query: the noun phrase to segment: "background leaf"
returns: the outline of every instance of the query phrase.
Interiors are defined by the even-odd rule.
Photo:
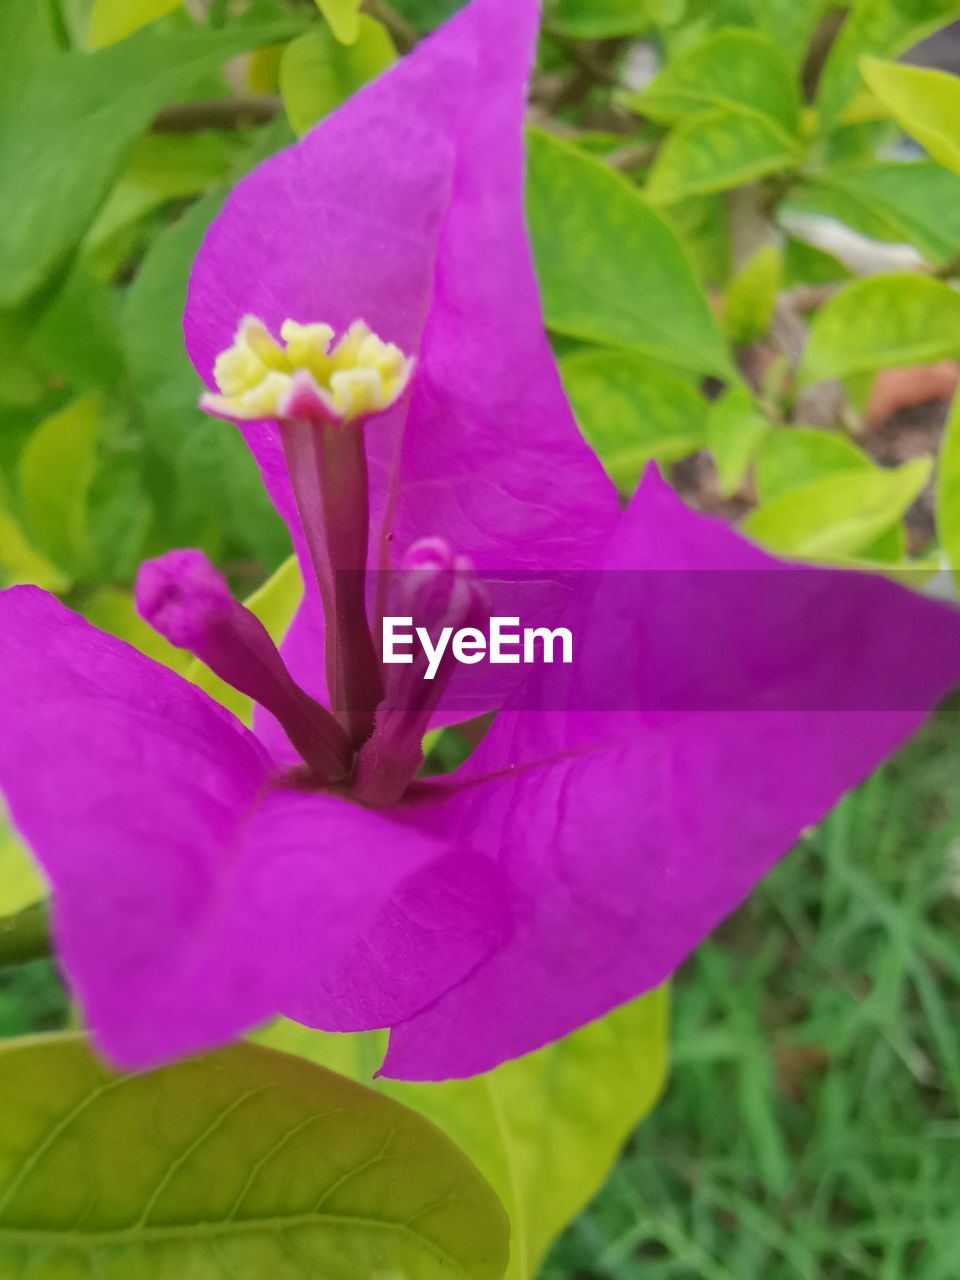
[[[125,302],[123,325],[126,356],[139,401],[149,459],[151,491],[166,546],[196,544],[217,559],[227,544],[256,556],[268,573],[290,553],[289,538],[268,500],[253,459],[235,428],[206,417],[197,407],[201,387],[183,346],[182,317],[189,271],[205,231],[221,203],[220,197],[212,197],[194,206],[186,217],[159,236],[145,259]]]
[[[96,467],[97,444],[103,405],[97,396],[87,396],[40,424],[23,448],[19,464],[20,491],[29,530],[53,560],[79,577],[90,569],[94,557],[89,525],[88,498]]]
[[[659,368],[640,357],[617,351],[584,351],[565,356],[560,363],[563,382],[583,434],[600,459],[611,480],[622,494],[632,494],[648,461],[668,465],[695,452],[705,444],[703,423],[708,405],[688,377],[667,368]]]
[[[111,1076],[76,1036],[7,1042],[0,1049],[0,1085],[7,1109],[0,1168],[0,1274],[53,1280],[93,1273],[107,1280],[227,1274],[301,1280],[305,1274],[340,1280],[399,1274],[422,1280],[499,1280],[507,1258],[507,1230],[503,1211],[489,1187],[449,1141],[420,1117],[374,1092],[302,1060],[246,1044],[150,1074],[124,1077]]]
[[[142,27],[181,8],[182,0],[94,0],[89,26],[89,48],[96,50],[113,44],[131,35]]]
[[[860,83],[858,61],[862,55],[897,56],[930,33],[960,16],[960,4],[955,0],[855,0],[840,33],[830,52],[820,84],[817,106],[824,129],[832,128],[846,105],[854,95]]]
[[[655,160],[644,192],[653,204],[669,204],[694,195],[707,194],[747,184],[759,178],[791,168],[799,162],[799,151],[766,117],[721,109],[693,117],[680,125],[672,132]]]
[[[954,172],[960,174],[960,78],[942,71],[884,62],[871,58],[863,58],[860,65],[863,76],[872,91],[906,132],[920,142],[932,157]]]
[[[474,1162],[501,1197],[512,1223],[512,1244],[508,1280],[533,1280],[552,1240],[599,1189],[626,1138],[655,1103],[666,1072],[667,991],[666,987],[618,1010],[538,1052],[510,1062],[485,1075],[441,1084],[413,1084],[377,1079],[374,1086],[425,1115],[447,1133]],[[361,1036],[323,1035],[282,1021],[264,1033],[260,1039],[361,1080],[368,1080],[383,1056],[384,1038],[380,1032]]]
[[[762,338],[770,327],[783,278],[784,262],[782,252],[775,245],[764,245],[750,258],[730,283],[724,303],[724,324],[728,337],[737,344],[746,345]]]
[[[624,35],[642,34],[652,26],[656,18],[656,5],[644,0],[555,0],[548,11],[548,19],[551,27],[570,37],[580,39],[601,39]]]
[[[799,375],[803,384],[877,371],[882,368],[920,364],[960,355],[960,294],[939,281],[921,276],[904,274],[877,277],[853,283],[830,300],[817,314],[810,328],[810,338]]]
[[[723,497],[731,497],[741,488],[751,464],[763,441],[772,428],[757,406],[748,390],[742,386],[734,386],[710,405],[705,424],[706,443],[715,461],[720,492]]]
[[[318,6],[335,38],[342,44],[351,45],[356,41],[360,33],[360,0],[316,0]]]
[[[869,457],[841,433],[808,428],[791,428],[771,431],[765,438],[757,456],[755,479],[761,503],[766,504],[797,488],[801,488],[825,476],[840,472],[872,469],[874,465]]]
[[[714,108],[764,117],[783,130],[789,139],[798,132],[800,122],[801,104],[795,71],[783,50],[762,34],[745,30],[728,30],[720,32],[670,61],[643,93],[627,99],[640,113],[672,123]]]
[[[598,343],[633,348],[660,360],[699,372],[728,376],[731,371],[729,356],[706,299],[673,232],[622,176],[567,144],[534,129],[529,133],[530,163],[528,210],[547,323],[557,331]]]
[[[288,45],[281,61],[280,82],[286,112],[292,128],[300,136],[364,85],[384,71],[396,61],[396,51],[388,34],[382,25],[365,15],[358,15],[356,34],[351,42],[342,42],[331,28],[320,28],[310,31]]]
[[[932,466],[930,458],[918,458],[898,468],[843,472],[789,492],[752,512],[743,522],[743,531],[772,550],[795,556],[817,559],[854,556],[862,552],[904,515],[931,478]]]
[[[3,805],[0,803],[0,918],[13,916],[44,899],[47,893],[46,883],[27,849],[19,839],[10,824]]]
[[[43,65],[26,84],[11,108],[0,116],[0,222],[5,232],[0,244],[0,306],[13,306],[39,287],[83,235],[138,138],[160,108],[184,95],[199,78],[221,67],[226,59],[249,49],[276,42],[297,29],[288,21],[255,24],[237,21],[222,31],[202,30],[162,36],[146,29],[120,44],[93,54],[65,54]]]

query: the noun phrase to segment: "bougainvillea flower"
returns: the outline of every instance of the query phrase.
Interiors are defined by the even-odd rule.
[[[99,1045],[119,1064],[138,1067],[225,1042],[279,1012],[330,1031],[391,1027],[387,1073],[418,1080],[471,1074],[543,1044],[662,981],[809,826],[912,732],[960,675],[960,616],[878,578],[782,565],[718,523],[688,511],[652,471],[625,514],[576,430],[544,334],[523,220],[522,119],[537,18],[535,0],[479,0],[291,150],[271,159],[237,188],[203,245],[191,286],[185,329],[211,412],[239,423],[297,547],[306,600],[283,653],[198,551],[174,552],[141,568],[136,601],[149,623],[259,705],[253,732],[190,683],[94,628],[33,587],[0,593],[0,783],[13,818],[51,879],[58,950]],[[418,779],[424,729],[451,714],[452,666],[426,682],[421,665],[384,667],[377,640],[379,613],[396,599],[430,626],[469,625],[491,606],[486,584],[499,575],[574,573],[578,587],[567,612],[584,658],[571,669],[477,670],[484,699],[505,703],[473,757],[448,779]]]

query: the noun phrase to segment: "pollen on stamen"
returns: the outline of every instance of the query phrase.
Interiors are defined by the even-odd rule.
[[[368,419],[390,408],[402,397],[410,382],[415,362],[395,345],[382,340],[362,321],[356,321],[336,343],[334,329],[322,323],[301,324],[289,319],[283,323],[278,341],[259,318],[248,316],[241,321],[233,345],[218,356],[213,371],[219,393],[206,393],[201,399],[201,408],[216,416],[245,421],[266,419],[344,424]]]

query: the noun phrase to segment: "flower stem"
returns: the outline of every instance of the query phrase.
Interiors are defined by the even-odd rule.
[[[374,713],[383,691],[378,657],[366,614],[366,568],[369,540],[369,502],[367,460],[362,425],[289,422],[280,426],[285,456],[324,612],[325,628],[325,664],[330,705],[356,748],[366,741],[372,732]]]
[[[332,709],[342,715],[348,734],[358,748],[370,736],[373,728],[374,711],[383,693],[379,661],[366,614],[366,570],[369,542],[369,503],[368,472],[363,425],[359,424],[322,430],[314,434],[324,499],[324,508],[328,552],[333,571],[333,617],[327,621],[327,636],[333,640],[332,662],[328,657],[328,670],[333,677],[330,688]]]

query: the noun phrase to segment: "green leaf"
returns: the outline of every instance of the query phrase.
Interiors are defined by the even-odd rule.
[[[33,584],[54,592],[66,590],[70,584],[69,578],[41,552],[31,545],[18,522],[10,512],[0,505],[0,577],[4,586],[24,584]]]
[[[656,1102],[666,1074],[667,988],[663,988],[535,1053],[506,1064],[485,1075],[441,1084],[409,1084],[378,1078],[374,1086],[424,1115],[450,1136],[481,1171],[501,1197],[512,1223],[512,1244],[508,1280],[533,1280],[551,1243],[599,1190],[627,1137]],[[382,1057],[384,1035],[330,1036],[281,1022],[263,1034],[262,1039],[360,1080],[368,1080]]]
[[[754,457],[771,428],[769,423],[756,406],[752,396],[744,386],[733,386],[710,406],[705,425],[706,443],[716,464],[720,494],[726,498],[732,497],[741,488]]]
[[[724,325],[728,336],[734,343],[746,345],[756,341],[766,335],[771,323],[783,277],[784,261],[782,252],[772,244],[760,247],[733,279],[726,294],[724,312]]]
[[[360,0],[315,0],[336,40],[345,45],[351,45],[358,39],[361,29]]]
[[[789,194],[789,208],[834,217],[862,235],[884,242],[913,244],[933,265],[941,266],[950,263],[960,252],[960,178],[934,162],[907,163],[883,162],[824,169],[815,180],[799,185]]]
[[[834,126],[848,102],[854,97],[861,83],[858,62],[862,54],[895,58],[927,35],[960,16],[960,4],[955,0],[856,0],[831,51],[820,84],[817,106],[824,131]]]
[[[52,6],[33,0],[4,0],[3,20],[0,24],[0,66],[3,70],[0,80],[0,116],[5,113],[39,69],[53,61],[58,52],[57,40],[52,21]]]
[[[652,168],[645,191],[648,199],[655,204],[669,204],[693,195],[706,194],[747,184],[759,178],[796,167],[801,153],[768,118],[720,108],[686,120],[669,135]]]
[[[0,918],[12,917],[45,898],[47,893],[46,883],[28,851],[13,830],[1,803],[0,806]]]
[[[69,383],[79,390],[93,390],[114,385],[124,374],[124,362],[116,296],[109,288],[95,277],[85,261],[78,257],[35,321],[28,351],[47,370],[56,384]]]
[[[466,0],[392,0],[392,7],[418,31],[424,33],[434,30],[465,5]]]
[[[91,395],[78,400],[39,425],[27,442],[20,456],[18,472],[20,493],[29,529],[45,552],[77,576],[82,576],[92,566],[93,555],[88,516],[88,495],[95,472],[102,406],[99,397]]]
[[[960,584],[960,395],[954,401],[942,441],[936,493],[936,515],[937,531],[941,546],[957,579]]]
[[[299,28],[289,20],[254,24],[240,19],[221,31],[202,29],[164,36],[145,29],[122,43],[96,53],[63,55],[39,67],[0,120],[0,225],[5,229],[0,244],[0,307],[14,306],[41,286],[85,233],[137,140],[160,108],[184,96],[194,84],[240,52],[279,41]]]
[[[507,1226],[502,1208],[487,1184],[451,1142],[416,1114],[377,1093],[302,1060],[248,1044],[151,1073],[117,1078],[74,1036],[55,1036],[7,1042],[0,1048],[0,1088],[5,1101],[4,1143],[0,1152],[0,1274],[46,1280],[93,1275],[109,1280],[225,1275],[288,1280],[407,1276],[423,1280],[500,1280],[507,1259]]]
[[[729,355],[704,294],[673,231],[622,176],[568,144],[539,131],[531,129],[528,211],[547,324],[556,331],[599,344],[631,348],[668,363],[725,378],[734,375]]]
[[[729,280],[731,266],[731,244],[728,202],[722,192],[705,196],[697,196],[675,203],[660,211],[666,222],[675,232],[696,268],[699,280],[719,290]]]
[[[785,494],[808,486],[828,476],[854,471],[878,471],[871,458],[848,439],[838,433],[809,428],[784,428],[771,431],[764,440],[756,460],[755,477],[758,497],[762,505],[770,504]],[[887,529],[858,554],[857,559],[865,569],[902,562],[906,552],[905,534],[901,523],[896,523]]]
[[[230,168],[230,153],[222,135],[207,132],[198,134],[148,134],[138,142],[127,167],[114,187],[85,239],[84,246],[91,254],[101,253],[126,229],[170,201],[204,193],[227,178]]]
[[[882,534],[899,521],[927,484],[932,472],[932,458],[917,458],[896,469],[876,469],[838,473],[799,489],[794,489],[751,513],[743,523],[744,532],[774,551],[811,559],[826,559],[855,556],[867,549]]]
[[[943,71],[885,62],[864,57],[860,64],[863,77],[874,94],[907,133],[921,143],[932,157],[955,173],[960,174],[960,78]]]
[[[857,281],[841,291],[818,312],[810,328],[810,338],[799,373],[802,385],[895,367],[924,363],[960,356],[960,295],[940,281],[921,276],[898,274]]]
[[[290,553],[289,539],[270,503],[252,457],[235,428],[204,416],[196,406],[202,387],[183,347],[182,320],[188,275],[206,229],[220,206],[221,197],[212,197],[194,206],[189,213],[154,242],[128,295],[122,325],[127,360],[139,402],[151,464],[149,468],[154,505],[162,520],[161,531],[165,545],[197,545],[217,559],[224,550],[223,540],[260,559],[271,569]]]
[[[795,65],[803,62],[807,55],[809,41],[821,16],[831,5],[829,0],[753,0],[754,20],[760,29],[790,57]]]
[[[36,405],[43,397],[48,385],[42,370],[29,350],[32,333],[26,317],[15,313],[0,313],[0,406],[28,407]]]
[[[312,30],[291,43],[284,52],[280,70],[280,84],[286,112],[292,128],[300,137],[365,84],[374,79],[394,63],[397,55],[389,35],[382,25],[365,15],[359,17],[357,36],[348,44],[340,42],[330,28]]]
[[[627,99],[641,114],[672,123],[716,109],[763,117],[784,133],[786,143],[790,144],[799,130],[802,107],[795,70],[781,48],[759,32],[725,29],[678,57],[671,59],[646,90]]]
[[[623,494],[632,494],[648,461],[669,465],[704,446],[705,401],[687,377],[668,369],[658,368],[638,356],[616,351],[585,351],[564,357],[559,363],[564,384],[583,434],[597,454],[611,480]]]
[[[303,583],[296,556],[291,556],[260,589],[245,601],[245,605],[264,625],[274,642],[279,645],[290,626],[303,597]],[[253,702],[222,681],[208,668],[195,659],[188,664],[184,672],[187,679],[201,688],[245,724],[252,725],[254,706]]]
[[[183,0],[94,0],[89,22],[88,43],[91,50],[97,50],[121,41],[150,23],[173,12],[181,7]]]
[[[602,39],[625,35],[643,34],[656,23],[656,6],[644,0],[555,0],[549,12],[549,28],[574,39]]]
[[[769,504],[785,494],[808,485],[826,476],[840,472],[870,470],[874,468],[872,460],[848,439],[838,433],[810,428],[785,428],[771,431],[766,437],[757,456],[755,474],[758,497],[762,504]]]

